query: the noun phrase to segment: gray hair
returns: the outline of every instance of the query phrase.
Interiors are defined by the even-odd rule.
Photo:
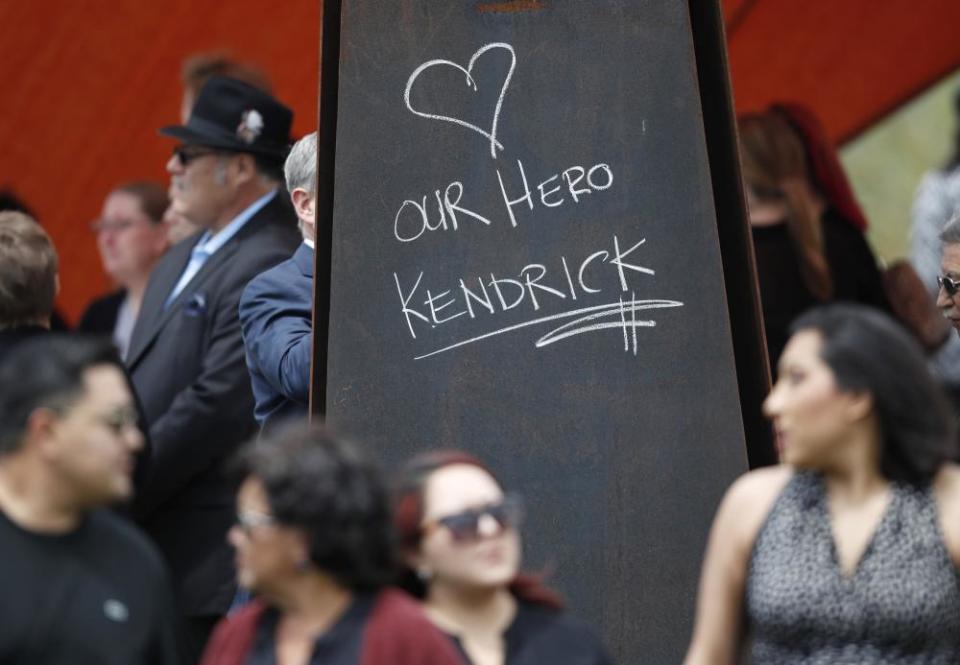
[[[316,193],[317,181],[316,164],[317,160],[318,140],[317,132],[313,132],[295,143],[286,159],[284,166],[284,174],[288,191],[292,193],[294,189],[300,188],[312,193]]]
[[[947,244],[960,244],[960,215],[956,215],[945,225],[939,236],[942,243]]]

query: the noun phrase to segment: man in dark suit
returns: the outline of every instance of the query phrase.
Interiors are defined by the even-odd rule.
[[[299,220],[304,241],[290,259],[263,273],[250,282],[241,297],[239,314],[243,332],[247,363],[256,404],[255,415],[264,431],[283,420],[307,415],[311,374],[312,320],[314,258],[317,135],[314,131],[293,146],[284,166],[286,185]]]
[[[161,133],[181,140],[166,167],[171,176],[171,197],[174,210],[203,229],[170,250],[152,271],[128,350],[127,363],[147,415],[154,451],[144,486],[136,498],[135,515],[159,546],[171,567],[183,621],[184,663],[196,662],[215,622],[225,613],[234,594],[232,554],[224,538],[234,519],[234,485],[222,470],[225,460],[256,431],[252,393],[244,362],[238,305],[242,290],[253,277],[288,257],[299,241],[291,209],[278,192],[292,118],[291,111],[265,93],[234,79],[214,77],[202,88],[187,124],[162,128]]]

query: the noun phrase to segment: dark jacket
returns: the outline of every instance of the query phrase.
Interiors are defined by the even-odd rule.
[[[238,309],[240,294],[253,277],[290,256],[300,239],[292,211],[279,193],[212,256],[166,309],[164,304],[184,270],[200,234],[171,248],[152,271],[127,355],[127,364],[147,417],[154,450],[146,480],[134,503],[134,516],[160,547],[170,566],[182,611],[188,616],[207,616],[225,613],[233,594],[232,554],[224,538],[233,520],[234,486],[223,471],[224,462],[256,432],[250,383],[245,365]]]
[[[462,665],[462,660],[457,654],[452,643],[431,624],[416,602],[401,591],[390,589],[380,592],[365,627],[359,665]],[[267,606],[258,599],[221,622],[216,628],[200,665],[243,665],[246,661],[253,644],[259,622]]]
[[[292,258],[263,273],[250,282],[241,298],[239,315],[243,331],[246,359],[256,403],[255,414],[257,420],[264,429],[285,419],[306,416],[311,376],[312,320],[314,251],[303,242]]]
[[[562,612],[520,601],[515,617],[503,635],[505,647],[505,665],[612,665],[612,661],[598,638],[583,624]],[[449,635],[466,665],[472,665],[459,639]]]
[[[126,298],[126,290],[121,289],[91,301],[83,313],[77,326],[77,331],[88,333],[112,336],[116,325],[120,307]]]
[[[755,254],[767,346],[772,370],[776,373],[777,362],[790,336],[790,325],[794,319],[811,307],[820,304],[806,286],[798,253],[787,223],[751,228]],[[872,306],[890,313],[882,277],[875,257],[862,233],[850,222],[828,208],[821,221],[826,258],[833,284],[833,294],[830,301],[854,302]]]
[[[18,344],[34,337],[39,334],[45,334],[50,331],[42,326],[29,325],[0,330],[0,363],[4,360]]]

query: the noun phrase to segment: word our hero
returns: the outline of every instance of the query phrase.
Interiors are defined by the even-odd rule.
[[[600,163],[587,167],[577,165],[571,166],[542,180],[532,188],[522,161],[517,159],[517,175],[509,174],[505,177],[500,168],[496,169],[501,200],[511,228],[516,228],[518,223],[516,210],[524,207],[533,212],[538,205],[547,209],[558,208],[570,202],[577,204],[589,195],[610,189],[614,182],[614,173],[608,164]],[[417,200],[405,199],[394,216],[393,231],[395,239],[404,243],[414,242],[428,232],[439,231],[457,231],[464,220],[489,227],[493,225],[490,214],[478,212],[463,202],[464,187],[461,181],[454,181],[443,188],[439,188]]]

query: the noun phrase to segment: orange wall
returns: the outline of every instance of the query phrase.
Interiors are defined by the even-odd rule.
[[[0,128],[0,187],[11,187],[26,201],[52,236],[62,259],[60,309],[74,322],[89,299],[110,288],[101,268],[89,222],[98,215],[103,198],[112,186],[133,179],[150,178],[168,182],[163,167],[175,142],[156,135],[157,127],[178,122],[180,65],[184,57],[194,52],[227,49],[240,59],[261,65],[272,79],[277,97],[295,110],[294,134],[301,135],[316,128],[319,30],[319,0],[278,0],[274,2],[194,0],[49,0],[45,2],[0,1],[0,78],[3,88]]]
[[[88,300],[108,288],[88,225],[97,214],[106,191],[122,181],[144,178],[167,180],[162,169],[174,142],[156,135],[156,128],[177,121],[180,65],[187,54],[227,48],[241,59],[262,65],[273,79],[278,97],[295,109],[295,133],[301,135],[315,129],[318,68],[319,0],[83,0],[0,0],[0,75],[4,88],[0,133],[0,186],[11,186],[26,200],[52,235],[62,257],[61,310],[74,320]],[[822,117],[829,132],[838,140],[848,138],[960,63],[960,2],[956,0],[817,0],[722,0],[728,25],[731,74],[738,111],[762,108],[774,100],[791,99],[806,102]]]
[[[817,112],[830,134],[839,142],[846,141],[960,65],[960,0],[724,0],[734,98],[738,111],[760,110],[773,101],[800,100]]]

